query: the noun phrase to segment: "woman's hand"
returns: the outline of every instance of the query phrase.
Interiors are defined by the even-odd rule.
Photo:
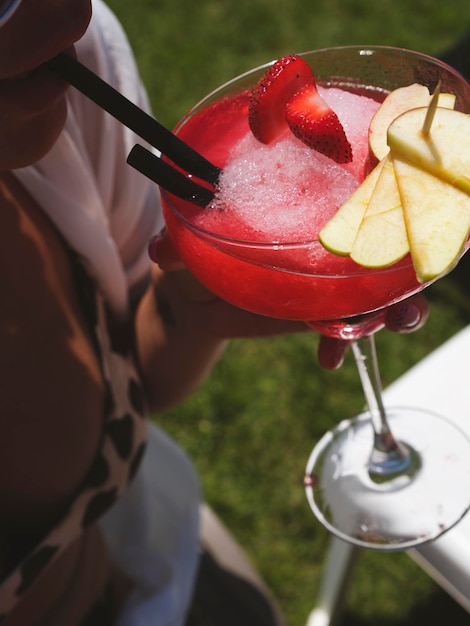
[[[224,351],[229,339],[247,337],[265,337],[290,333],[308,332],[308,328],[303,322],[276,319],[253,314],[227,303],[205,288],[185,267],[176,253],[167,234],[163,233],[150,242],[149,250],[150,256],[156,263],[152,270],[151,281],[136,310],[135,323],[136,353],[149,404],[152,411],[162,411],[176,405],[193,393],[206,378]]]
[[[429,315],[429,307],[427,301],[422,294],[418,294],[388,308],[385,315],[385,327],[390,331],[402,334],[410,333],[416,331],[424,325]],[[342,364],[350,342],[343,340],[322,336],[319,343],[318,352],[319,363],[325,368],[331,370],[338,369]]]
[[[160,234],[152,238],[149,244],[149,256],[163,271],[170,275],[174,286],[190,301],[197,306],[205,320],[205,326],[211,329],[212,334],[222,339],[266,337],[291,333],[306,332],[310,330],[304,322],[272,318],[251,313],[230,304],[221,299],[207,289],[188,271],[178,255],[167,233],[164,229]]]
[[[165,230],[150,241],[149,248],[149,257],[165,271],[178,273],[178,281],[189,297],[205,305],[209,323],[215,334],[224,338],[247,337],[263,337],[292,332],[305,332],[310,329],[302,322],[281,320],[252,314],[237,308],[221,300],[202,285],[188,272],[173,246]],[[428,303],[423,295],[419,294],[388,308],[385,317],[385,326],[388,330],[402,334],[414,332],[424,325],[429,313]],[[318,351],[319,364],[324,368],[333,370],[339,368],[350,345],[349,341],[321,336]]]

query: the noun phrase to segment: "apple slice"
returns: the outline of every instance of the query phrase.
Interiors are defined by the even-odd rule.
[[[470,116],[466,114],[453,110],[441,108],[436,109],[430,132],[426,134],[422,132],[423,123],[426,116],[427,108],[409,110],[394,120],[389,127],[387,134],[387,140],[393,157],[399,156],[465,192],[470,194]]]
[[[408,236],[411,254],[417,277],[420,282],[428,282],[450,271],[458,260],[467,239],[470,229],[470,196],[439,178],[394,155],[393,160]]]
[[[371,197],[363,220],[357,233],[350,256],[355,262],[366,267],[382,267],[396,262],[409,252],[409,246],[402,206],[393,164],[391,157],[389,155],[384,158],[382,168]]]
[[[344,204],[340,207],[336,213],[326,224],[319,233],[319,240],[326,249],[333,253],[342,256],[350,255],[358,231],[367,209],[371,197],[383,166],[383,162],[380,162],[370,173]]]
[[[383,159],[389,151],[387,143],[387,130],[392,121],[408,110],[428,106],[431,98],[431,96],[427,87],[418,83],[414,83],[410,85],[393,90],[385,99],[381,105],[377,110],[370,123],[369,130],[369,145],[372,152],[379,161]],[[453,109],[455,104],[456,95],[445,93],[439,94],[438,106],[445,108]]]

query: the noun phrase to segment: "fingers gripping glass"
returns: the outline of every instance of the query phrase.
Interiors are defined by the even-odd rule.
[[[19,6],[23,0],[0,0],[0,27],[4,25],[12,16]]]

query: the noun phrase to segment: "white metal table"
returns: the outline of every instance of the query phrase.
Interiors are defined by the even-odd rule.
[[[451,420],[470,436],[470,325],[450,339],[394,382],[384,392],[384,403],[389,406],[411,406],[425,408],[441,414]],[[455,527],[434,541],[409,551],[410,557],[419,565],[470,614],[470,514],[467,514]],[[334,537],[331,544],[317,604],[307,619],[307,626],[330,626],[336,618],[347,590],[348,581],[358,549]]]

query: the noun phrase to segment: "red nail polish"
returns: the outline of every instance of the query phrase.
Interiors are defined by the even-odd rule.
[[[148,253],[150,258],[154,263],[159,264],[161,260],[161,249],[163,240],[163,236],[159,234],[152,237],[149,242],[148,247]]]

